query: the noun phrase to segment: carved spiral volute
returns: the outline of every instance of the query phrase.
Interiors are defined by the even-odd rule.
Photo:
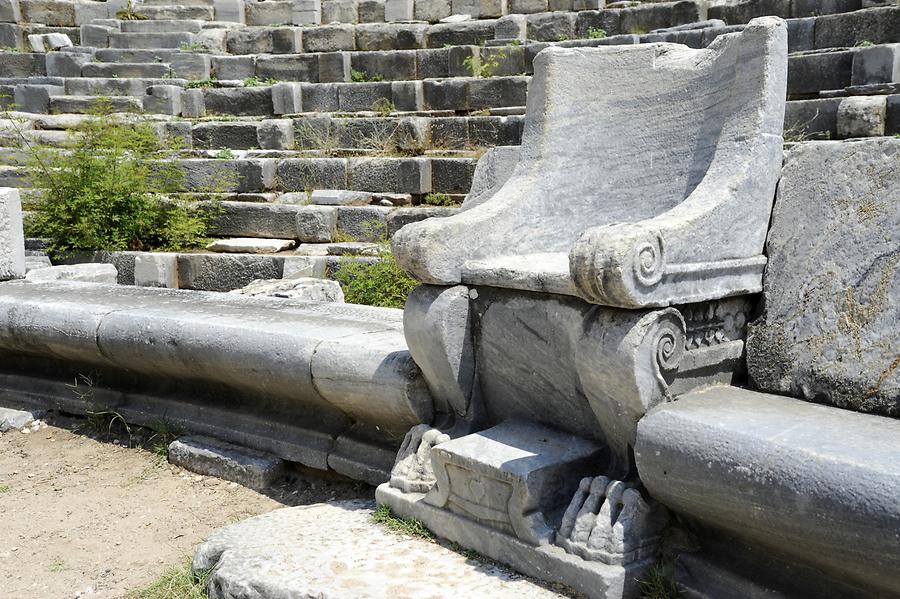
[[[645,287],[652,287],[661,281],[665,268],[665,259],[662,235],[657,232],[649,232],[649,238],[639,241],[634,248],[632,269],[637,283]]]

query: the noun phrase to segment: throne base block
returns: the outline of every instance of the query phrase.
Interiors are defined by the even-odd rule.
[[[396,516],[420,520],[440,537],[474,550],[480,554],[507,565],[524,574],[541,580],[563,585],[591,599],[631,599],[639,596],[641,583],[654,560],[649,559],[624,565],[608,565],[601,562],[585,560],[554,545],[533,546],[510,535],[451,512],[428,504],[423,493],[405,493],[385,483],[376,488],[376,502],[389,506]]]

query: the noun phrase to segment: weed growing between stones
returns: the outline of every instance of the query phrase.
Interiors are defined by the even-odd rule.
[[[484,78],[488,78],[493,76],[500,65],[501,61],[507,58],[507,53],[505,49],[500,49],[492,54],[490,58],[482,60],[480,56],[468,56],[463,61],[463,66],[470,71],[473,77]]]
[[[458,205],[449,194],[440,192],[433,192],[424,196],[421,201],[421,204],[430,206],[449,207],[457,206]]]
[[[351,68],[351,82],[379,82],[384,80],[383,76],[377,73],[371,76],[369,76],[367,72],[363,70],[357,70]]]
[[[270,86],[278,83],[278,80],[270,77],[260,78],[255,76],[251,76],[243,80],[243,85],[246,87],[257,87]]]
[[[425,526],[422,522],[416,519],[411,519],[401,518],[393,515],[389,506],[385,504],[380,504],[372,514],[372,519],[374,523],[379,524],[399,533],[423,539],[434,539],[434,534],[429,530]]]
[[[14,123],[17,147],[24,152],[27,181],[30,189],[28,199],[34,213],[28,225],[28,234],[50,238],[48,250],[54,258],[81,251],[160,250],[176,251],[203,246],[211,213],[192,209],[189,203],[168,199],[167,195],[178,191],[182,186],[184,175],[175,160],[179,148],[177,141],[160,136],[151,124],[127,122],[112,114],[107,104],[95,114],[68,131],[68,139],[63,149],[33,144]]]
[[[117,19],[134,21],[139,20],[146,20],[149,18],[135,10],[133,2],[130,0],[129,1],[124,9],[117,11],[115,15]]]
[[[194,41],[190,42],[182,42],[179,46],[179,50],[188,52],[192,52],[201,51],[205,49],[203,43],[198,41]]]
[[[684,596],[681,589],[675,580],[675,565],[674,560],[668,559],[664,559],[659,561],[648,569],[643,580],[640,581],[641,585],[641,597],[645,599],[676,599]]]
[[[334,278],[340,283],[345,296],[345,302],[382,307],[402,308],[410,292],[417,286],[418,282],[401,269],[390,251],[385,250],[380,253],[378,262],[369,263],[346,258],[342,260]]]
[[[217,80],[210,78],[211,79],[195,80],[189,81],[185,86],[186,89],[194,89],[211,88],[217,86]]]
[[[600,28],[590,27],[587,32],[587,39],[603,39],[607,37],[607,33],[604,29]]]
[[[193,573],[190,559],[184,563],[170,568],[158,579],[148,586],[128,596],[128,599],[207,599],[207,584],[208,572],[204,572],[197,575]]]

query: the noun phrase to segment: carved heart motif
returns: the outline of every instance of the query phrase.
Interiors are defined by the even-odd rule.
[[[476,502],[480,504],[486,493],[485,484],[478,478],[474,478],[468,482],[469,491]]]

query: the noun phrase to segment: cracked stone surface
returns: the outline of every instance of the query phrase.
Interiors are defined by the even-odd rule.
[[[316,598],[411,598],[490,597],[494,599],[539,599],[564,597],[500,566],[465,557],[436,543],[401,535],[371,521],[374,501],[353,500],[282,509],[219,529],[198,549],[193,562],[194,571],[215,568],[209,579],[210,599]]]

